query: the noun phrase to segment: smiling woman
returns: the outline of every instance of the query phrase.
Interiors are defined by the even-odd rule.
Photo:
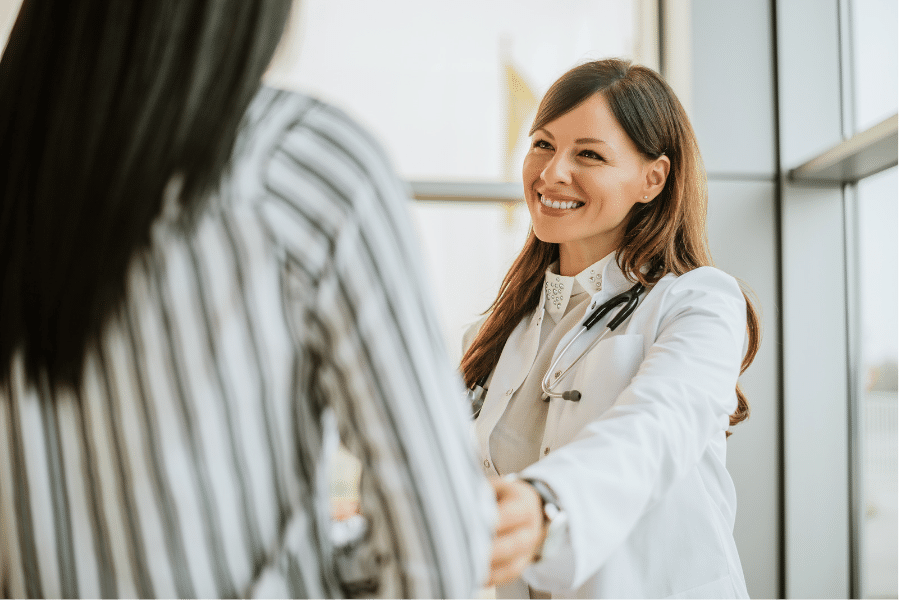
[[[747,597],[746,587],[732,532],[735,513],[734,487],[725,466],[727,429],[748,417],[749,406],[737,383],[738,374],[752,362],[760,341],[756,314],[733,278],[712,267],[705,236],[706,192],[705,177],[694,134],[683,108],[667,84],[653,70],[614,59],[589,62],[567,72],[549,89],[537,112],[521,173],[533,229],[485,318],[469,330],[461,368],[481,407],[474,424],[485,473],[493,479],[500,510],[492,560],[492,579],[499,597],[539,597],[548,591],[555,597]],[[603,311],[627,295],[630,299],[625,312]],[[579,390],[578,394],[551,394],[548,385],[561,390]]]
[[[543,241],[559,244],[560,258],[560,275],[574,276],[621,245],[627,224],[626,218],[635,205],[651,202],[663,189],[669,169],[669,159],[663,154],[653,159],[643,156],[616,120],[603,95],[594,95],[567,113],[533,132],[531,148],[525,158],[523,172],[526,198],[536,236]],[[592,137],[582,137],[586,132]]]

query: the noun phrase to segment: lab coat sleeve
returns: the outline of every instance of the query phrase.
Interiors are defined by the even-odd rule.
[[[308,354],[312,371],[298,374],[298,385],[308,386],[326,414],[333,414],[345,445],[362,462],[361,510],[368,523],[367,551],[377,565],[379,597],[474,597],[487,577],[496,507],[490,488],[480,471],[469,432],[461,382],[446,353],[420,263],[407,207],[407,191],[387,163],[380,148],[340,112],[324,105],[306,118],[285,142],[297,154],[307,152],[319,167],[315,178],[328,178],[331,169],[345,176],[329,180],[319,206],[338,229],[323,267],[316,277],[315,303],[296,317],[302,351]],[[295,182],[293,172],[279,171],[281,189],[308,189],[309,170],[297,169]],[[318,130],[328,131],[328,143],[323,144]],[[283,240],[286,247],[303,241]]]
[[[556,493],[569,516],[569,547],[561,554],[572,561],[570,568],[560,570],[553,560],[531,566],[524,574],[526,581],[540,589],[559,590],[577,588],[593,575],[630,533],[645,512],[697,463],[714,436],[724,436],[737,403],[735,388],[740,368],[746,328],[745,300],[735,280],[714,268],[704,267],[679,277],[661,293],[665,295],[656,303],[655,336],[634,378],[618,397],[611,408],[581,430],[572,440],[522,472],[521,476],[544,480]]]

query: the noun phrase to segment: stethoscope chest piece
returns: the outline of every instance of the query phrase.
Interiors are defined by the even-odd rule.
[[[555,393],[554,389],[568,372],[595,346],[633,314],[640,301],[640,295],[644,290],[643,284],[637,283],[631,289],[615,296],[592,311],[585,320],[576,335],[570,340],[552,363],[542,379],[541,384],[543,394],[542,399],[547,402],[552,398],[561,398],[568,401],[579,402],[582,394],[577,390],[570,390]],[[579,338],[596,324],[607,314],[619,305],[624,305],[620,310],[609,322],[602,333],[595,339],[563,370],[558,370],[557,367],[570,348]]]

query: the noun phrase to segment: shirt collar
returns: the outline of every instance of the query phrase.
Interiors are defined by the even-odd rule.
[[[565,276],[557,274],[559,267],[558,262],[554,262],[545,272],[544,293],[543,304],[547,311],[557,324],[564,314],[571,298],[585,292],[595,295],[617,279],[612,272],[607,274],[608,267],[611,262],[615,266],[614,251],[574,276]],[[619,272],[618,267],[613,270]]]
[[[615,253],[613,252],[591,265],[574,277],[580,283],[582,287],[592,295],[604,289],[604,280],[607,276],[606,270],[610,262],[614,262],[613,260]]]

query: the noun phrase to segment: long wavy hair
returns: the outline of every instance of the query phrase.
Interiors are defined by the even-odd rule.
[[[277,47],[290,14],[291,0],[24,0],[0,63],[0,385],[7,380],[13,355],[23,352],[26,377],[33,384],[46,374],[52,384],[79,387],[86,350],[124,299],[126,270],[135,254],[149,248],[151,224],[161,211],[166,183],[177,173],[183,180],[180,205],[186,215],[197,213],[227,167],[244,114]]]
[[[670,170],[663,190],[651,203],[636,203],[629,215],[622,245],[616,252],[617,263],[629,279],[650,287],[666,274],[681,275],[702,266],[712,265],[706,232],[707,182],[695,135],[683,107],[667,83],[651,69],[618,59],[605,59],[580,65],[567,72],[552,85],[542,100],[529,134],[567,113],[595,94],[602,94],[618,122],[644,156],[652,160],[664,154],[670,159]],[[559,245],[540,241],[531,230],[523,249],[504,278],[497,296],[488,311],[488,317],[462,359],[461,370],[467,386],[471,387],[494,369],[507,339],[521,320],[538,307],[545,270],[559,258]],[[741,373],[751,364],[760,345],[760,325],[753,304],[744,292],[747,303],[747,326],[749,342],[741,367]],[[738,407],[729,419],[732,426],[749,417],[749,402],[738,385]]]

